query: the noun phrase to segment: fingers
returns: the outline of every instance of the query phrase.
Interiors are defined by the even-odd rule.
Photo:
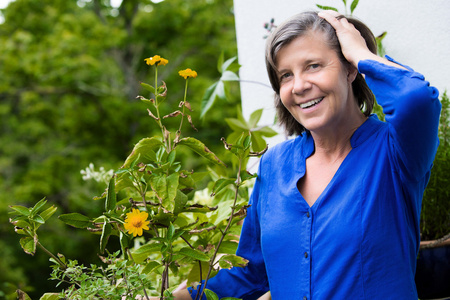
[[[331,10],[326,10],[318,13],[318,16],[324,19],[334,27],[336,31],[340,31],[344,28],[354,28],[353,24],[349,23],[347,19],[341,14],[335,11]]]
[[[337,12],[327,10],[329,11],[322,11],[318,13],[318,16],[324,19],[336,30],[336,34],[340,43],[342,52],[344,56],[353,66],[357,67],[359,61],[364,58],[372,56],[372,54],[368,48],[364,39],[354,25],[349,22],[346,18]]]

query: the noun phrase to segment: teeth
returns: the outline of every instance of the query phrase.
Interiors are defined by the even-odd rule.
[[[300,104],[300,107],[304,109],[305,108],[307,108],[313,106],[317,104],[323,100],[323,97],[316,99],[310,101],[306,103]]]

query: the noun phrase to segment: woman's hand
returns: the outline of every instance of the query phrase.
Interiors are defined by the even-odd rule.
[[[373,53],[369,50],[365,41],[358,30],[354,26],[353,24],[349,23],[347,19],[337,12],[329,10],[318,12],[319,17],[324,18],[336,30],[336,34],[339,40],[344,57],[357,69],[359,61],[367,59],[374,60],[390,66],[402,69],[407,69],[396,63],[392,62]]]
[[[359,31],[355,28],[353,24],[349,23],[347,19],[340,14],[334,11],[326,10],[318,13],[319,17],[323,18],[336,30],[336,34],[339,40],[344,57],[355,67],[357,68],[359,61],[365,59],[376,59],[377,55],[373,54],[368,48],[364,39],[361,35]]]

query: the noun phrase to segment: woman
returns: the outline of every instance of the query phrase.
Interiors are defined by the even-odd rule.
[[[429,85],[420,74],[391,60],[377,57],[375,40],[369,29],[362,23],[350,18],[344,18],[333,12],[326,11],[321,13],[308,12],[297,15],[278,27],[267,42],[266,61],[280,120],[289,134],[299,134],[296,138],[272,147],[261,159],[258,176],[250,202],[251,206],[246,217],[237,254],[249,260],[248,267],[223,270],[208,282],[208,287],[222,297],[236,297],[246,299],[256,299],[270,289],[273,299],[418,299],[414,282],[415,266],[419,243],[419,222],[421,201],[438,144],[437,131],[440,108],[437,90]],[[386,122],[379,121],[376,115],[371,115],[374,99],[371,90],[386,114]],[[191,299],[187,290],[176,293],[176,299]],[[197,291],[191,291],[193,300]]]

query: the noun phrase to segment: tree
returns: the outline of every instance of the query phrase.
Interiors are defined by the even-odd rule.
[[[144,113],[143,105],[134,98],[142,92],[139,83],[148,79],[148,70],[143,62],[144,58],[157,54],[174,59],[160,76],[172,87],[179,78],[167,76],[175,70],[190,67],[196,69],[200,77],[191,85],[190,92],[195,114],[199,114],[202,92],[217,78],[216,62],[222,50],[227,58],[236,54],[232,0],[168,0],[158,3],[141,0],[124,0],[119,8],[112,7],[109,1],[39,0],[15,0],[3,12],[6,21],[0,25],[0,116],[0,187],[3,192],[0,196],[0,206],[2,247],[0,282],[10,281],[15,285],[33,285],[36,295],[51,289],[47,280],[49,272],[46,258],[36,259],[25,268],[23,262],[29,259],[19,249],[17,236],[10,234],[11,228],[7,221],[8,204],[31,204],[45,197],[63,209],[59,213],[76,210],[88,215],[98,212],[101,204],[93,201],[91,196],[103,192],[105,186],[82,182],[79,172],[91,162],[109,168],[118,168],[120,163],[129,153],[133,144],[153,130],[151,120]],[[83,253],[85,243],[97,243],[97,239],[71,230],[56,222],[50,226],[53,236],[46,243],[81,261],[85,258],[96,256],[96,253]],[[210,138],[212,150],[221,148],[220,137],[226,135],[223,115],[234,116],[238,97],[234,97],[234,102],[224,104],[211,112],[203,125],[209,129],[203,131],[202,139]],[[57,240],[59,235],[71,235],[73,243],[63,244]],[[202,162],[191,159],[187,152],[187,160],[194,165]],[[182,99],[182,95],[173,94],[169,99]],[[0,293],[6,288],[0,285]]]

